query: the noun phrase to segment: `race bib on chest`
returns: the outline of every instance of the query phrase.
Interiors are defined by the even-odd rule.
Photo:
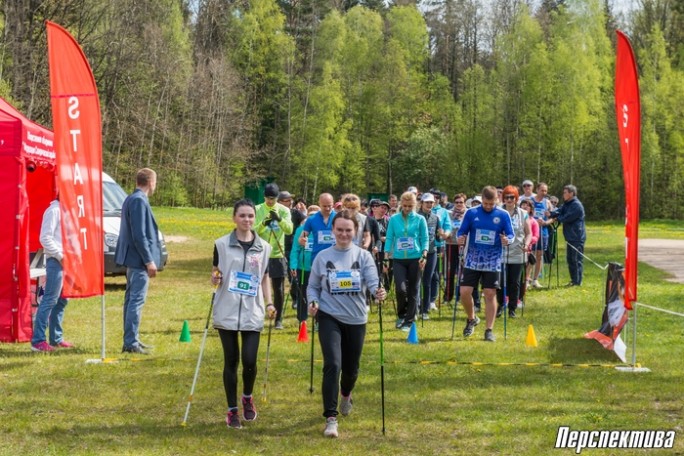
[[[357,270],[350,270],[346,271],[328,271],[328,277],[330,285],[331,294],[355,292],[361,292],[361,281],[360,272]]]
[[[396,244],[396,250],[399,252],[413,251],[415,243],[414,244],[414,239],[409,237],[402,237],[397,239]]]
[[[479,244],[488,245],[494,245],[496,237],[496,232],[492,230],[477,229],[475,235],[475,243]]]
[[[335,242],[335,240],[331,230],[320,230],[322,231],[318,231],[318,244],[329,245],[333,245]]]
[[[229,280],[229,291],[243,295],[254,297],[257,295],[257,291],[259,284],[259,280],[257,276],[244,272],[236,271],[232,271]]]

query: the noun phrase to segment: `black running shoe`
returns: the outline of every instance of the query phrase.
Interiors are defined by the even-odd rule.
[[[480,321],[479,317],[475,316],[475,318],[471,320],[467,320],[467,322],[466,326],[463,331],[463,335],[464,337],[468,337],[472,335],[475,327],[476,326],[480,323]]]

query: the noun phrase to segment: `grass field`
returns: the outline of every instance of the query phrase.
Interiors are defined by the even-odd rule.
[[[222,354],[216,331],[210,330],[199,380],[187,426],[181,427],[211,297],[209,278],[213,240],[228,232],[232,225],[227,213],[207,210],[155,208],[159,224],[169,239],[170,263],[152,283],[141,326],[142,340],[155,346],[151,357],[121,355],[123,278],[106,279],[107,356],[119,359],[117,363],[85,364],[86,359],[100,357],[100,298],[70,301],[65,317],[65,335],[78,349],[44,355],[30,352],[28,344],[0,344],[0,455],[211,455],[216,454],[359,455],[384,454],[398,455],[569,454],[574,450],[553,450],[559,425],[576,430],[676,430],[675,447],[661,454],[684,454],[684,368],[683,319],[646,309],[639,310],[638,362],[651,369],[651,373],[621,373],[612,367],[621,361],[594,341],[583,339],[583,333],[600,327],[606,272],[587,262],[585,284],[580,288],[557,288],[529,292],[523,317],[508,321],[505,339],[502,319],[496,320],[496,344],[482,342],[483,324],[468,341],[460,336],[465,319],[459,307],[455,340],[451,337],[451,309],[446,306],[418,328],[420,344],[406,344],[406,334],[392,328],[395,313],[389,302],[384,311],[386,410],[386,436],[381,431],[378,311],[371,313],[352,415],[340,418],[340,439],[324,440],[320,384],[321,356],[316,346],[314,393],[309,393],[309,345],[296,342],[298,332],[292,308],[288,304],[285,330],[272,333],[266,398],[263,394],[267,332],[262,335],[255,397],[260,417],[239,431],[225,428],[226,403],[221,380]],[[639,302],[683,313],[684,285],[665,282],[663,272],[641,263],[639,275]],[[599,264],[623,260],[623,223],[596,223],[589,226],[586,254]],[[667,222],[642,222],[641,237],[684,238],[683,225]],[[568,282],[564,243],[560,243],[560,284]],[[529,324],[533,326],[540,346],[531,349],[524,344]],[[593,454],[644,454],[643,450],[584,450]],[[184,320],[190,322],[192,343],[178,342]],[[534,366],[504,365],[498,363],[542,363]],[[572,364],[568,367],[551,367],[551,363]],[[599,367],[582,367],[578,364],[604,365]]]

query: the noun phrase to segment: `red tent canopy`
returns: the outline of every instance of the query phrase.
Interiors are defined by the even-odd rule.
[[[22,342],[30,340],[32,333],[29,254],[40,248],[39,236],[43,213],[55,195],[55,155],[53,143],[53,132],[27,119],[0,97],[0,233],[0,328],[0,342]]]

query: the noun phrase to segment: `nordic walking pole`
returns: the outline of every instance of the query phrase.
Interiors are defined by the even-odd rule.
[[[382,420],[382,433],[384,437],[386,431],[385,426],[385,393],[384,370],[384,349],[383,334],[382,311],[382,306],[383,302],[378,301],[379,330],[380,354],[381,385],[381,398]],[[382,283],[380,286],[383,287]]]
[[[268,239],[269,245],[273,236],[277,237],[276,238],[276,243],[278,247],[278,250],[285,262],[286,271],[288,271],[287,274],[289,274],[289,260],[285,254],[278,238],[275,234],[273,228],[269,225],[270,234],[269,235],[269,241]],[[289,293],[285,294],[284,282],[283,280],[282,288],[282,292],[285,296],[281,312],[280,321],[284,321],[285,312],[287,307],[287,303],[289,298]]]
[[[439,276],[438,285],[438,294],[437,298],[438,302],[438,317],[442,318],[441,317],[441,309],[442,301],[441,297],[442,287],[442,281],[444,270],[444,252],[440,252],[438,259],[438,278]]]
[[[269,321],[267,342],[266,361],[264,375],[264,382],[262,395],[262,399],[265,403],[267,400],[266,391],[267,387],[268,375],[268,370],[270,358],[270,352],[271,338],[272,326],[273,318],[269,317]]]
[[[550,228],[554,231],[553,242],[548,247],[550,253],[549,256],[550,258],[548,274],[549,275],[548,280],[548,287],[550,290],[551,286],[551,282],[553,269],[554,255],[554,245],[557,233],[555,231],[555,226],[554,228],[552,224]]]
[[[445,254],[445,296],[448,297],[450,296],[451,286],[450,282],[451,264],[451,251],[450,244],[445,244],[446,253]]]
[[[315,315],[312,315],[311,322],[311,342],[310,365],[310,385],[309,392],[312,394],[314,390],[313,387],[314,362],[314,344],[315,320]]]
[[[456,282],[454,300],[454,307],[453,312],[452,323],[451,340],[453,341],[454,337],[456,320],[456,314],[457,310],[460,291],[460,280],[462,265],[462,246],[458,246],[458,262],[456,274]]]
[[[554,251],[554,255],[557,257],[558,253],[558,235],[557,230],[558,226],[558,222],[555,222],[553,226],[554,232],[555,230]],[[560,285],[559,284],[559,261],[556,257],[556,262],[557,282],[557,289]]]
[[[210,307],[206,322],[197,363],[193,380],[183,420],[180,426],[186,426],[189,413],[191,406],[198,377],[202,358],[212,314],[215,296],[220,282],[215,285],[212,295]],[[215,271],[214,276],[216,277],[220,277],[219,273]]]
[[[504,339],[508,338],[507,337],[507,318],[508,308],[507,310],[508,305],[507,286],[507,270],[509,258],[509,247],[510,246],[506,245],[506,264],[503,265],[503,302],[504,324]]]

